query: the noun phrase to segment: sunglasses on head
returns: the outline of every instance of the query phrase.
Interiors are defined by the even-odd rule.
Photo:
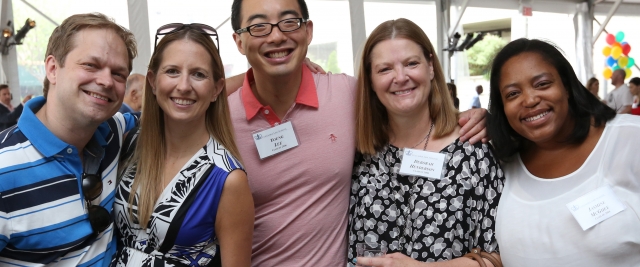
[[[85,200],[87,204],[88,210],[88,215],[90,223],[92,228],[95,233],[99,233],[107,229],[111,223],[111,217],[109,212],[103,207],[99,205],[92,205],[91,202],[96,199],[101,195],[103,190],[103,186],[101,177],[95,174],[90,174],[82,173],[82,188]]]
[[[184,29],[189,28],[194,29],[206,35],[210,36],[215,37],[216,45],[218,51],[218,55],[220,50],[218,36],[216,29],[210,26],[205,24],[195,23],[188,24],[178,23],[171,23],[165,25],[158,28],[156,32],[155,38],[154,51],[158,42],[159,36],[166,35],[177,32]]]

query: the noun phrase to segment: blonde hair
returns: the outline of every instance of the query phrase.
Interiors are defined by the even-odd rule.
[[[88,14],[79,14],[73,15],[64,20],[59,26],[55,28],[50,37],[45,55],[45,60],[50,54],[58,61],[61,67],[64,67],[66,57],[75,46],[75,35],[82,30],[86,28],[98,28],[111,29],[119,36],[126,46],[128,57],[128,73],[132,68],[132,61],[137,55],[137,47],[134,35],[127,29],[117,24],[111,19],[100,13],[90,13]],[[47,98],[50,82],[45,75],[43,86],[43,95]]]
[[[435,124],[434,138],[438,138],[450,134],[457,126],[457,113],[447,87],[443,73],[434,49],[426,34],[413,22],[403,18],[390,20],[379,25],[370,35],[365,44],[358,74],[356,105],[356,144],[358,151],[364,154],[374,154],[389,142],[389,120],[385,106],[381,103],[374,91],[371,82],[371,54],[375,46],[382,41],[397,38],[402,38],[413,41],[422,48],[425,58],[433,64],[434,77],[431,83],[431,89],[428,99],[428,103],[431,119]]]
[[[136,214],[141,228],[146,228],[162,188],[163,180],[163,164],[167,153],[165,143],[163,111],[158,104],[153,93],[150,81],[146,79],[144,90],[143,109],[140,122],[140,133],[132,160],[137,164],[137,169],[128,200],[130,217],[134,218],[134,212],[131,208],[138,197]],[[210,37],[193,28],[187,28],[174,33],[170,34],[161,39],[152,55],[149,65],[149,72],[157,73],[163,58],[163,53],[168,45],[173,42],[185,39],[191,40],[205,48],[211,57],[213,76],[214,82],[224,78],[224,68],[217,49]],[[239,160],[241,159],[238,148],[235,143],[234,136],[227,99],[224,93],[226,88],[223,88],[216,101],[211,103],[206,111],[205,120],[207,131],[235,157]]]

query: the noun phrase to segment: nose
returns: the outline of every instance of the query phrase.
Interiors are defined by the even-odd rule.
[[[180,75],[179,79],[178,77],[178,82],[176,86],[176,89],[180,92],[186,92],[190,90],[191,90],[191,86],[188,73],[184,75]]]
[[[395,68],[395,72],[394,83],[399,84],[401,84],[407,81],[408,79],[408,77],[403,67],[401,66],[396,66]]]
[[[540,101],[540,99],[538,95],[538,91],[532,88],[527,89],[523,90],[523,96],[524,98],[523,105],[528,108],[536,106]]]
[[[112,75],[111,70],[107,68],[104,68],[97,73],[96,83],[101,86],[105,88],[110,88],[112,87],[114,83]]]
[[[273,43],[278,44],[283,42],[287,40],[287,38],[286,34],[281,31],[280,31],[279,27],[275,26],[272,27],[272,32],[267,36],[267,40],[269,43]]]

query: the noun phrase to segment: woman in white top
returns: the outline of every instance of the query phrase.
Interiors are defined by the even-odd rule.
[[[640,118],[628,115],[618,115],[585,89],[576,76],[570,64],[556,47],[538,40],[519,39],[507,45],[495,58],[491,73],[490,114],[488,130],[494,141],[497,156],[506,162],[503,166],[506,180],[497,215],[496,234],[504,266],[582,266],[640,266],[640,159],[637,155],[640,145],[637,136],[640,132]]]

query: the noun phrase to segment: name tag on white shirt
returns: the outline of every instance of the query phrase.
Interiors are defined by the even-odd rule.
[[[399,173],[403,175],[412,176],[417,176],[435,179],[441,179],[445,156],[444,154],[431,152],[420,150],[405,148]]]
[[[253,133],[253,138],[259,154],[260,160],[298,146],[299,144],[297,139],[291,122],[289,121],[271,128]]]
[[[586,230],[595,225],[609,218],[622,211],[627,207],[616,197],[611,187],[607,185],[599,188],[582,196],[566,205],[583,230]]]

